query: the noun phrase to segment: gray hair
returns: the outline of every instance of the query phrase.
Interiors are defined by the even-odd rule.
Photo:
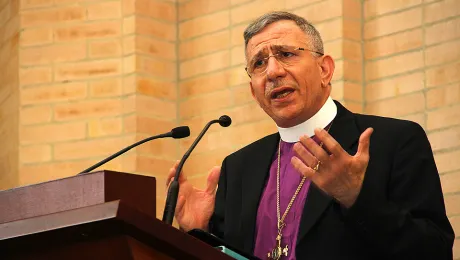
[[[314,26],[305,19],[297,15],[288,12],[282,11],[274,11],[263,15],[258,18],[248,25],[244,32],[245,48],[245,52],[247,47],[249,40],[269,25],[278,21],[287,20],[294,21],[300,29],[302,29],[309,38],[311,51],[322,53],[324,53],[324,49],[323,44],[320,33],[316,29]]]

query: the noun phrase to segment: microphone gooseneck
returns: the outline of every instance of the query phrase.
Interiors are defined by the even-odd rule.
[[[90,167],[79,173],[80,174],[88,173],[106,163],[121,155],[135,147],[146,142],[159,138],[172,137],[176,139],[187,137],[190,135],[190,130],[188,126],[181,126],[173,129],[169,132],[154,136],[149,137],[135,143],[123,149],[112,155],[101,161]]]
[[[169,187],[165,205],[163,217],[162,221],[166,223],[171,225],[173,220],[174,215],[178,197],[179,187],[179,177],[185,162],[190,155],[193,150],[209,128],[212,124],[217,123],[224,127],[228,127],[231,123],[231,118],[226,115],[222,115],[219,119],[213,120],[207,123],[201,132],[186,152],[183,156],[177,168],[174,178]]]

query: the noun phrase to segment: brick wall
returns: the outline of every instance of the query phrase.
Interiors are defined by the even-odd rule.
[[[128,144],[150,135],[168,131],[179,124],[191,126],[192,137],[185,140],[162,140],[146,144],[118,158],[102,168],[156,176],[158,180],[158,216],[162,213],[164,197],[164,177],[168,169],[183,153],[208,121],[225,114],[232,116],[233,124],[227,129],[214,124],[185,164],[185,172],[196,185],[204,187],[207,170],[214,165],[219,165],[226,155],[266,134],[276,131],[276,127],[252,99],[245,70],[242,32],[250,20],[269,10],[289,10],[305,17],[316,25],[322,35],[326,50],[336,61],[332,96],[354,111],[414,120],[424,127],[432,144],[441,177],[449,216],[459,237],[460,231],[460,164],[457,159],[460,155],[460,58],[460,0],[409,0],[405,1],[345,0],[176,0],[34,0],[0,0],[0,26],[0,59],[0,64],[11,70],[0,74],[0,135],[7,148],[0,153],[1,188],[28,184],[72,175]],[[460,258],[460,242],[455,242],[455,258]],[[20,38],[14,36],[19,29]]]
[[[431,143],[442,183],[448,215],[456,233],[457,238],[454,249],[456,259],[460,258],[460,161],[460,96],[460,0],[429,1],[411,0],[409,1],[364,1],[364,22],[365,102],[365,112],[369,113],[408,119],[415,121],[421,124],[427,132]]]
[[[0,154],[0,189],[6,189],[18,186],[18,119],[19,115],[18,110],[19,99],[18,82],[18,41],[19,23],[18,6],[17,1],[13,2],[0,0],[0,141],[1,145]]]

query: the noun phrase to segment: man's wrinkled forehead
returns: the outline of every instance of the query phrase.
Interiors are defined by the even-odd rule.
[[[281,21],[269,25],[263,30],[250,39],[247,46],[246,51],[246,59],[250,59],[251,57],[273,45],[295,45],[306,41],[306,36],[302,30],[292,21]]]

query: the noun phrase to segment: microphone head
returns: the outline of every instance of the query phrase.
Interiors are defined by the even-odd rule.
[[[176,139],[184,138],[190,136],[190,130],[188,126],[179,126],[181,127],[177,127],[171,130],[171,136]]]
[[[219,119],[219,124],[223,127],[227,127],[231,125],[232,121],[230,117],[226,115],[222,115]]]

